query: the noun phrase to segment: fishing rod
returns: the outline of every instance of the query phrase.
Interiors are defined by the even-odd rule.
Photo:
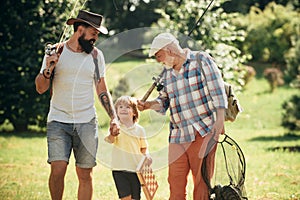
[[[200,26],[202,22],[203,21],[201,21],[203,17],[208,10],[211,5],[212,4],[214,0],[211,0],[209,4],[206,8],[202,14],[199,18],[194,24],[187,36],[189,37],[193,31],[197,26]],[[199,25],[198,24],[199,22]]]
[[[145,102],[153,91],[155,87],[156,89],[157,87],[157,91],[163,90],[161,89],[163,88],[162,75],[164,74],[165,70],[164,68],[161,73],[156,77],[151,78],[154,80],[154,81],[150,87],[142,98],[141,101]],[[196,27],[201,25],[203,17],[210,7],[214,0],[211,0],[209,4],[204,11],[197,21],[195,22],[193,26],[189,32],[187,36],[188,38],[192,33],[193,31]],[[185,39],[184,44],[186,41]]]
[[[147,91],[141,100],[141,101],[145,102],[148,98],[154,89],[155,88],[157,88],[157,92],[158,91],[162,90],[163,86],[162,79],[162,75],[164,74],[165,70],[161,70],[163,71],[156,77],[151,78],[154,80],[154,81],[150,88]]]
[[[53,55],[54,53],[58,53],[58,51],[60,48],[62,44],[62,43],[66,38],[67,33],[69,33],[71,29],[70,30],[69,26],[65,23],[63,32],[61,34],[59,38],[60,38],[58,43],[55,43],[59,45],[57,45],[50,43],[46,43],[45,48],[45,54],[49,56]],[[68,18],[70,18],[73,16],[74,16],[77,5],[80,0],[76,0]],[[47,68],[46,72],[45,72],[47,76],[50,76],[51,74],[51,72],[54,67],[54,62],[53,60],[50,64],[49,68]],[[80,9],[82,9],[87,1],[88,0],[84,0]]]

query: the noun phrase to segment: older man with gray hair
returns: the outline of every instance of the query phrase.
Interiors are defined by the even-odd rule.
[[[211,178],[214,170],[214,164],[216,145],[208,148],[208,144],[212,139],[217,140],[219,135],[224,132],[224,112],[227,105],[227,100],[223,80],[220,71],[208,53],[193,51],[189,49],[184,49],[179,45],[179,41],[171,33],[161,33],[155,37],[151,45],[149,56],[155,56],[156,60],[166,66],[162,78],[164,86],[157,98],[153,100],[144,102],[140,101],[138,107],[140,111],[152,109],[164,115],[169,108],[170,114],[169,153],[169,171],[168,180],[170,187],[170,200],[182,200],[186,199],[187,176],[191,170],[194,183],[193,200],[205,200],[209,199],[209,195],[208,188],[204,181],[201,173],[201,169],[203,158],[207,153],[207,160],[208,178]],[[209,73],[203,74],[204,71]]]

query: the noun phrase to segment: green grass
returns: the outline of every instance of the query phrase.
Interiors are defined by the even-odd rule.
[[[235,123],[226,123],[226,132],[236,140],[244,152],[246,159],[246,189],[249,199],[258,200],[277,200],[300,199],[300,152],[291,152],[283,150],[271,150],[278,147],[293,146],[299,146],[300,136],[289,134],[280,126],[282,109],[281,104],[299,91],[286,87],[279,88],[273,93],[268,92],[269,87],[265,79],[254,79],[249,84],[244,92],[238,95],[244,111],[239,116]],[[0,199],[7,200],[17,200],[21,199],[32,200],[50,199],[48,184],[49,166],[46,162],[47,156],[47,147],[45,133],[24,133],[20,134],[8,133],[0,133]],[[157,115],[152,112],[144,112],[141,116],[140,123],[146,128],[149,138],[150,150],[155,157],[162,159],[153,163],[159,186],[155,199],[162,200],[168,199],[169,190],[167,180],[167,168],[165,162],[167,151],[168,130],[167,117]],[[110,147],[101,140],[107,133],[107,123],[108,119],[98,102],[97,109],[99,116],[100,144],[98,165],[94,169],[94,199],[105,200],[118,199],[111,173],[107,165],[110,155]],[[107,80],[109,85],[117,85],[112,81],[125,75],[131,77],[130,84],[147,82],[143,88],[135,89],[139,86],[130,86],[130,92],[134,92],[139,99],[152,82],[151,77],[160,71],[159,66],[145,66],[145,62],[137,61],[128,61],[111,65],[107,72]],[[66,183],[64,195],[64,200],[71,200],[76,199],[78,183],[74,168],[74,159],[71,158],[66,177]],[[187,191],[187,199],[192,199],[192,181],[190,176]],[[139,69],[146,69],[146,73],[139,74]],[[155,90],[150,98],[154,98],[157,93]]]

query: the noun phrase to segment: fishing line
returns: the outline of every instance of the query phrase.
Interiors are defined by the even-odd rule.
[[[115,6],[116,11],[118,11],[118,8],[116,3],[115,0],[113,0],[114,8]]]
[[[51,43],[46,43],[45,46],[45,54],[50,56],[51,55],[54,53],[58,53],[63,45],[62,40],[63,42],[66,38],[67,32],[68,29],[70,32],[70,27],[65,23],[63,32],[62,33],[59,40],[58,45],[54,45]],[[53,79],[53,75],[51,75],[51,70],[54,66],[54,61],[51,61],[50,63],[50,67],[46,69],[45,73],[51,78]],[[81,0],[76,0],[75,4],[74,4],[73,8],[70,13],[69,18],[71,18],[74,13],[78,3]],[[84,0],[84,1],[80,9],[82,9],[84,6],[87,0]]]
[[[199,18],[194,24],[187,36],[190,36],[193,31],[196,27],[201,25],[202,22],[200,22],[205,14],[206,13],[213,2],[215,0],[211,0],[209,4],[206,8],[202,14]]]
[[[61,44],[61,42],[65,40],[67,36],[67,33],[70,32],[71,27],[66,24],[64,25],[64,29],[60,37],[60,39],[58,43]],[[74,17],[75,11],[75,10],[77,7],[77,5],[80,0],[76,0],[75,5],[74,3],[73,9],[72,9],[68,18],[69,20],[73,15]],[[84,2],[83,2],[81,7],[79,8],[82,9],[87,1],[88,0],[84,0]]]
[[[152,78],[155,80],[154,82],[143,97],[142,100],[143,101],[145,102],[150,95],[154,89],[156,87],[159,92],[163,87],[162,86],[161,80],[162,76],[164,73],[165,69],[163,69],[159,76],[156,78]],[[196,27],[202,24],[198,24],[202,19],[205,14],[206,13],[213,2],[215,0],[211,0],[209,4],[204,11],[197,21],[194,24],[187,36],[183,42],[183,47],[185,43],[186,45],[187,39],[191,34]]]

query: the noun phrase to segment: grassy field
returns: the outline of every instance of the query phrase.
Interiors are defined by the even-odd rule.
[[[274,93],[268,93],[269,87],[265,79],[254,79],[249,84],[244,92],[238,95],[244,110],[235,123],[226,123],[226,132],[236,140],[244,152],[246,159],[246,190],[250,200],[277,200],[300,199],[300,151],[291,152],[283,149],[287,147],[299,147],[300,136],[296,134],[289,134],[280,126],[282,109],[281,104],[298,91],[287,87],[278,88]],[[46,162],[47,150],[45,133],[28,133],[16,134],[2,132],[0,136],[0,200],[39,200],[50,199],[47,182],[49,173],[49,166]],[[168,199],[167,167],[166,163],[168,131],[167,117],[157,115],[151,112],[146,112],[141,115],[140,123],[146,128],[149,138],[150,150],[154,157],[154,166],[159,185],[155,199],[162,200]],[[118,84],[114,81],[122,77],[127,77],[130,84],[128,93],[133,94],[140,98],[152,82],[151,77],[159,71],[160,67],[137,61],[129,61],[116,63],[109,66],[107,73],[108,84],[113,88]],[[107,200],[118,199],[116,191],[109,167],[110,151],[111,147],[104,143],[102,139],[107,133],[107,117],[102,115],[103,109],[97,103],[97,110],[99,114],[100,146],[98,154],[98,164],[94,170],[94,199],[101,200]],[[71,158],[66,177],[65,186],[64,200],[71,200],[76,199],[77,188],[78,184],[74,168],[74,159]],[[187,199],[192,199],[192,181],[190,178],[187,190]],[[150,98],[157,95],[155,90]]]

